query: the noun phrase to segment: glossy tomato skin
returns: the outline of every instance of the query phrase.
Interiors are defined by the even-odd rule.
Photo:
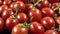
[[[32,20],[30,21],[35,21],[40,22],[42,15],[41,16],[41,11],[39,9],[35,8],[36,9],[31,9],[29,12],[28,17]]]
[[[19,12],[23,12],[25,9],[25,4],[21,1],[17,1],[14,5],[14,9],[16,12],[16,7],[20,8],[19,9]]]
[[[0,16],[0,31],[1,33],[4,29],[4,21]]]
[[[48,30],[43,34],[58,34],[58,32],[54,30]]]
[[[10,34],[28,34],[28,30],[25,28],[18,25],[17,25],[12,29],[12,33]]]
[[[56,12],[54,13],[58,13],[59,10],[58,9],[56,10],[53,9],[58,7],[58,2],[55,3],[53,3],[51,8]]]
[[[31,22],[29,28],[30,26],[30,30],[32,34],[44,34],[44,27],[40,24],[37,22]]]
[[[2,2],[4,1],[0,0],[0,6],[4,3]]]
[[[50,29],[55,26],[55,20],[54,22],[53,18],[49,17],[45,17],[41,20],[40,24],[42,24],[46,29]]]
[[[55,26],[58,27],[59,27],[60,23],[60,16],[56,18],[55,21]]]
[[[9,9],[4,10],[1,16],[3,16],[1,17],[5,20],[9,17],[14,14],[12,10],[13,9],[7,8]]]
[[[17,12],[13,9],[15,9],[14,6],[16,2],[12,2],[10,5],[10,8],[15,12]]]
[[[55,13],[54,10],[53,10],[50,8],[43,8],[41,12],[42,12],[42,16],[44,17],[49,16],[50,17],[54,17]]]
[[[7,30],[11,31],[13,27],[19,23],[18,19],[9,17],[10,18],[7,18],[6,22],[5,26],[6,25]]]
[[[50,3],[46,0],[45,0],[41,2],[37,5],[37,8],[41,10],[42,8],[49,7]]]
[[[27,14],[29,13],[29,9],[30,11],[33,7],[33,4],[26,4],[26,7],[24,12]]]
[[[20,23],[24,23],[28,21],[28,18],[26,14],[24,13],[17,13],[19,14],[15,17],[19,20]]]
[[[0,14],[2,14],[3,10],[8,9],[8,6],[7,5],[4,5],[0,6]]]
[[[12,1],[10,0],[4,0],[3,3],[5,5],[9,6],[10,5]]]
[[[51,3],[55,3],[60,1],[59,0],[47,0]]]

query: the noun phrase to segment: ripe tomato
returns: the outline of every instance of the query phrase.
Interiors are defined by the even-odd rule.
[[[14,4],[17,2],[13,2],[10,4],[10,8],[15,12],[17,11],[14,11],[15,7],[14,9]]]
[[[4,4],[3,3],[3,2],[4,1],[0,0],[0,5]]]
[[[21,25],[17,25],[12,29],[12,33],[10,34],[28,34],[28,30],[24,27],[19,26]]]
[[[31,9],[28,14],[28,15],[31,20],[31,21],[35,21],[40,22],[42,15],[41,16],[41,11],[39,9],[35,8],[36,9]]]
[[[0,32],[2,32],[4,28],[4,21],[0,16]]]
[[[44,0],[38,4],[37,7],[37,8],[41,10],[42,8],[49,7],[50,4],[49,3],[47,0]]]
[[[27,14],[29,13],[27,12],[33,8],[33,4],[26,4],[26,7],[24,12]]]
[[[26,14],[24,13],[18,13],[18,15],[16,17],[19,21],[21,23],[27,22],[28,20],[28,18]]]
[[[9,17],[14,14],[12,10],[13,9],[7,8],[9,9],[4,10],[1,16],[3,16],[1,17],[5,20]]]
[[[23,12],[25,9],[25,4],[21,1],[17,1],[14,5],[14,9],[16,12],[16,7],[20,8],[19,9],[19,12]]]
[[[30,30],[32,34],[44,34],[44,27],[40,24],[37,22],[31,22],[29,28],[30,26]]]
[[[43,34],[58,34],[58,32],[54,30],[48,30]]]
[[[59,0],[47,0],[51,3],[55,3],[60,1]]]
[[[0,14],[2,14],[3,10],[8,9],[8,6],[4,5],[0,6]]]
[[[41,21],[40,23],[47,29],[51,29],[54,25],[55,27],[55,20],[54,22],[53,18],[49,17],[44,17]]]
[[[54,10],[53,10],[50,8],[43,8],[41,12],[42,12],[42,16],[44,17],[49,16],[50,17],[54,17],[55,13]],[[47,9],[48,9],[48,10],[47,11]]]
[[[55,26],[58,27],[59,27],[60,23],[60,16],[56,18],[55,21]]]
[[[12,1],[10,0],[4,0],[3,3],[4,5],[8,5],[9,6],[10,5]]]
[[[8,18],[7,18],[6,22],[6,26],[7,30],[11,31],[13,27],[19,23],[18,20],[18,19],[10,17]]]

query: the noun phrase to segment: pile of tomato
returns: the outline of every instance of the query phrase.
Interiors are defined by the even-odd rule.
[[[4,33],[5,34],[5,32],[6,32],[6,34],[9,33],[9,34],[60,34],[60,0],[0,0],[0,34],[3,34]],[[8,32],[8,31],[10,31]],[[2,32],[4,32],[2,33]],[[7,31],[7,32],[6,31]]]

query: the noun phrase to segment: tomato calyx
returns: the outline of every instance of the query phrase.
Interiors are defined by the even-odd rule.
[[[28,30],[29,30],[29,25],[31,24],[25,23],[21,24],[18,24],[20,27],[25,28]]]

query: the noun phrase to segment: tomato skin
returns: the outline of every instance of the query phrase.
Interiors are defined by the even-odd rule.
[[[40,22],[42,15],[41,16],[41,11],[39,9],[35,8],[36,9],[31,9],[28,14],[28,17],[32,20],[30,21],[35,21]]]
[[[4,29],[4,21],[0,16],[0,31],[1,33]]]
[[[14,14],[12,9],[8,8],[9,9],[4,10],[1,16],[3,16],[1,17],[5,20],[9,17]]]
[[[55,3],[60,1],[59,0],[47,0],[51,3]]]
[[[54,30],[48,30],[43,34],[58,34],[58,32]]]
[[[55,21],[55,26],[58,27],[59,27],[60,23],[60,16],[56,18]]]
[[[41,20],[40,24],[42,24],[46,29],[50,29],[55,26],[55,20],[54,22],[53,18],[49,17],[45,17]]]
[[[4,1],[0,0],[0,6],[4,3],[2,2]]]
[[[8,9],[8,6],[7,5],[4,5],[0,6],[0,14],[2,14],[3,10]]]
[[[21,1],[17,1],[14,5],[14,9],[16,12],[16,7],[20,8],[19,9],[19,12],[23,12],[25,9],[25,4]]]
[[[44,34],[44,27],[40,24],[37,22],[31,22],[29,28],[30,26],[30,30],[32,34]]]
[[[46,0],[45,0],[41,2],[37,5],[37,8],[41,10],[42,8],[49,7],[49,2]]]
[[[4,0],[3,3],[5,5],[9,6],[10,5],[12,1],[10,0]]]
[[[44,17],[49,16],[50,17],[54,17],[55,13],[54,10],[53,10],[50,8],[43,8],[41,12],[42,12],[42,16]],[[47,9],[48,9],[48,10],[47,11]]]
[[[10,18],[7,18],[6,22],[6,26],[7,30],[11,31],[13,27],[19,23],[18,19],[9,17]]]
[[[12,29],[12,33],[10,34],[28,34],[28,30],[25,28],[18,25],[17,25]]]
[[[30,11],[33,7],[33,4],[26,4],[25,13],[28,14],[29,13],[29,9]]]
[[[14,6],[16,2],[12,2],[10,5],[10,8],[15,12],[17,12],[13,9],[15,9]]]
[[[17,13],[19,14],[15,17],[19,20],[20,23],[24,23],[28,21],[28,18],[26,14],[24,13]]]

